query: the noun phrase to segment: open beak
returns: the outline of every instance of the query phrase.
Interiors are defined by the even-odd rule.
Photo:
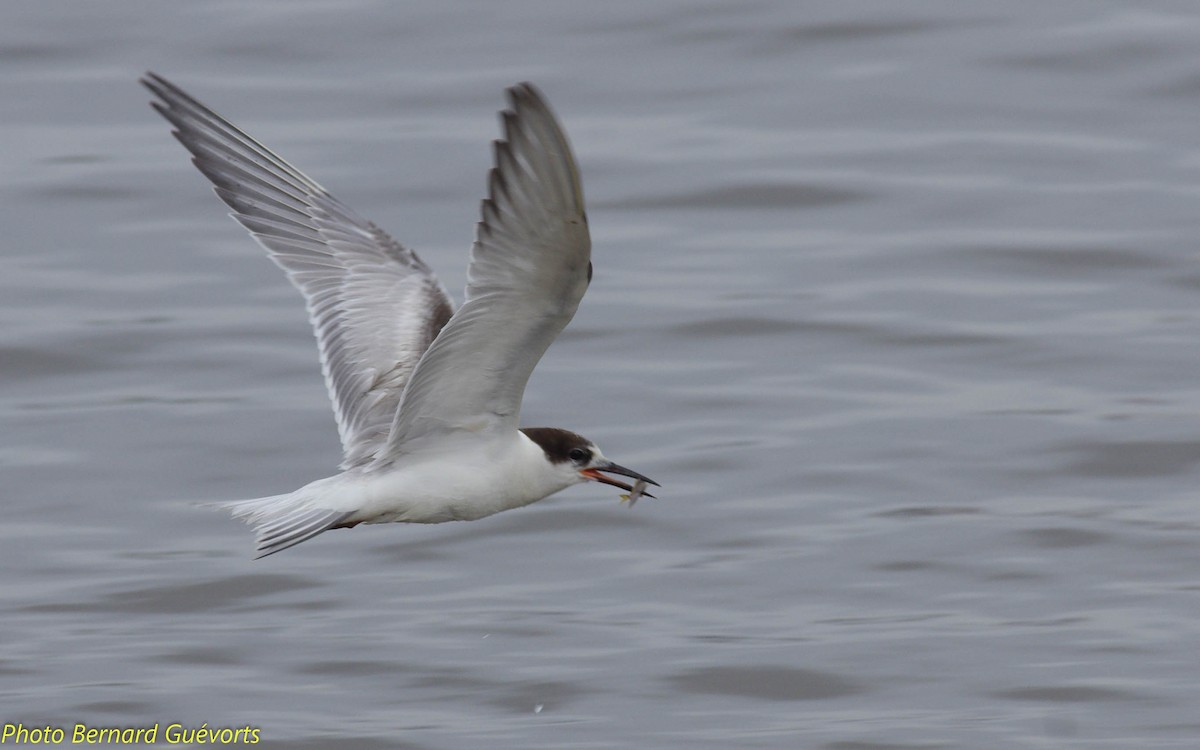
[[[581,470],[580,474],[591,480],[614,486],[627,491],[632,491],[632,486],[623,482],[604,475],[599,472],[606,472],[632,478],[656,486],[662,486],[653,480],[632,470],[611,462],[607,462],[601,465],[592,468]],[[646,497],[655,498],[650,493],[642,493]]]

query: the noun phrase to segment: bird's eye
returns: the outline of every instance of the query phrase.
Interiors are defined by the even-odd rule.
[[[591,459],[591,453],[587,449],[581,448],[575,448],[570,451],[568,455],[571,460],[578,463],[584,463]]]

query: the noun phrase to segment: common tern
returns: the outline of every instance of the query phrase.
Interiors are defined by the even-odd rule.
[[[566,137],[538,89],[524,82],[507,90],[510,108],[501,113],[504,138],[494,142],[494,159],[471,253],[464,303],[457,309],[429,267],[417,256],[253,138],[161,76],[148,72],[140,81],[159,99],[151,105],[174,126],[173,134],[193,156],[193,163],[213,184],[216,193],[304,296],[343,449],[342,471],[286,494],[216,504],[255,527],[257,557],[273,554],[331,529],[386,522],[429,523],[477,519],[535,502],[575,484],[592,481],[634,490],[609,474],[637,479],[635,494],[654,481],[607,459],[594,442],[568,430],[547,427],[519,428],[520,407],[527,381],[540,358],[573,316],[591,278],[590,239],[578,169]]]

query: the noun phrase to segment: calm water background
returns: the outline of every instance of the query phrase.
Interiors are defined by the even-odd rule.
[[[0,472],[0,721],[36,724],[255,726],[277,747],[434,748],[1197,748],[1200,734],[1200,9],[1194,2],[1020,2],[394,3],[390,2],[4,3],[0,18]],[[472,524],[354,529],[254,563],[248,530],[191,502],[279,493],[334,471],[340,451],[299,297],[217,202],[134,81],[147,68],[174,79],[422,253],[458,297],[504,87],[525,78],[541,84],[566,125],[582,165],[594,235],[596,278],[578,316],[532,378],[523,421],[573,427],[666,486],[660,498],[627,511],[606,487],[575,488],[545,503]]]

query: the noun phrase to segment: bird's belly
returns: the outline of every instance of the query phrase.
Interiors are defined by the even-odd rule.
[[[427,462],[404,467],[366,478],[366,503],[351,521],[357,523],[438,523],[463,520],[475,520],[509,509],[526,505],[541,499],[550,493],[528,487],[516,477],[499,472],[466,468],[459,462],[448,468],[443,462]]]

